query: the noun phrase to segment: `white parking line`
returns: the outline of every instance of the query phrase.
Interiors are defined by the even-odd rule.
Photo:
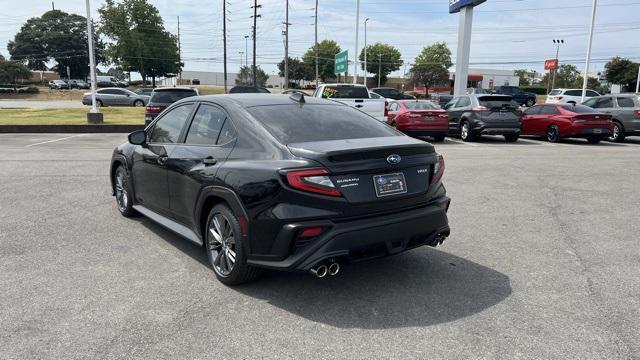
[[[24,146],[26,147],[30,147],[44,144],[56,142],[65,140],[76,137],[83,136],[86,134],[76,134],[78,135],[74,135],[62,138],[51,140],[45,141]]]
[[[447,140],[455,143],[467,145],[475,147],[479,146],[479,145],[467,142],[463,142],[465,141],[455,139],[448,137]]]

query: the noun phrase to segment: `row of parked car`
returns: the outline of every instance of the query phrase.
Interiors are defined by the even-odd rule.
[[[90,89],[90,83],[83,80],[62,80],[49,80],[48,85],[49,89],[54,90],[84,89]],[[116,79],[110,76],[97,76],[97,82],[96,84],[97,88],[103,88],[112,87],[125,88],[129,85],[124,82],[116,80]]]
[[[585,138],[591,143],[597,143],[604,139],[620,143],[627,136],[640,135],[640,94],[620,94],[591,97],[582,104],[574,102],[562,102],[557,99],[524,109],[508,95],[484,94],[469,94],[467,95],[454,97],[442,108],[433,102],[421,100],[399,100],[389,102],[387,108],[387,122],[401,131],[413,136],[432,136],[435,141],[442,141],[446,135],[459,135],[463,141],[472,141],[483,135],[503,135],[508,142],[516,142],[521,135],[544,137],[551,142],[557,142],[564,138]]]

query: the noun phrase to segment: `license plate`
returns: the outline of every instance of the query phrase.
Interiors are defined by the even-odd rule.
[[[376,193],[377,197],[382,197],[391,195],[402,194],[407,192],[406,183],[403,173],[391,173],[393,174],[377,175],[373,176],[373,180]]]
[[[593,129],[593,133],[598,134],[602,133],[602,129]]]
[[[428,121],[433,121],[434,119],[434,117],[432,116],[426,116],[425,120],[426,119]]]

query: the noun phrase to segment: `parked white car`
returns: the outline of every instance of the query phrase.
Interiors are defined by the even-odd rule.
[[[340,102],[355,108],[377,119],[382,122],[386,122],[385,109],[387,101],[383,98],[373,98],[366,86],[359,84],[321,84],[314,92],[313,97],[323,98]]]
[[[552,104],[565,103],[582,104],[582,89],[564,89],[552,89],[548,95],[545,103]],[[587,89],[586,92],[586,98],[591,98],[601,95],[596,91]]]

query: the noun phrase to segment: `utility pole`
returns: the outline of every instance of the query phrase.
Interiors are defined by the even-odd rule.
[[[555,84],[557,72],[559,67],[559,58],[558,60],[559,54],[559,48],[561,44],[564,44],[564,40],[562,39],[557,39],[559,40],[554,39],[552,43],[557,44],[557,48],[556,57],[555,57],[557,65],[555,70],[553,70],[553,78],[552,82],[551,89],[555,88]]]
[[[406,72],[407,63],[405,61],[403,70],[402,85],[402,91],[404,94],[405,88]]]
[[[93,39],[92,22],[91,18],[90,5],[90,0],[86,0],[86,15],[87,27],[88,43],[90,66],[91,88],[92,108],[87,115],[87,119],[88,123],[93,124],[98,124],[103,123],[103,116],[98,110],[96,106],[96,76],[95,59]]]
[[[315,67],[315,76],[316,90],[319,84],[319,76],[318,55],[318,4],[318,0],[316,0],[315,5],[315,45],[314,49]]]
[[[227,72],[227,53],[226,30],[226,0],[222,0],[223,2],[223,67],[224,75],[223,73],[224,89],[224,93],[226,94],[228,93],[227,80],[228,79]]]
[[[178,52],[179,56],[178,61],[179,70],[178,81],[178,85],[181,85],[182,77],[181,58],[181,47],[180,28],[180,18],[181,17],[177,16],[177,26],[178,46]]]
[[[634,92],[639,93],[640,93],[640,67],[639,65],[638,74],[636,86],[636,91]]]
[[[257,18],[262,15],[257,14],[257,9],[263,7],[257,4],[257,0],[254,0],[254,6],[252,7],[254,11],[253,20],[253,26],[252,30],[253,34],[253,52],[252,57],[253,55],[252,70],[252,82],[254,87],[257,86],[256,55],[256,34]]]
[[[382,86],[381,85],[381,60],[382,54],[378,54],[379,59],[379,63],[378,80],[378,87]]]
[[[285,65],[284,70],[285,76],[285,84],[284,88],[288,90],[289,82],[288,61],[288,37],[289,31],[288,33],[289,19],[289,2],[290,1],[286,0],[285,5],[286,7],[285,14]]]
[[[52,10],[55,11],[55,4],[53,0],[52,3]]]
[[[244,53],[245,52],[241,51],[237,53],[240,55],[240,68],[242,68],[243,64],[243,57]]]
[[[364,79],[363,83],[366,87],[367,83],[367,71],[368,73],[367,66],[367,22],[371,19],[367,18],[366,18],[364,22]]]
[[[354,63],[353,84],[357,84],[358,68],[358,44],[359,22],[359,16],[360,4],[360,0],[356,0],[356,18],[355,39],[355,44]]]
[[[586,58],[584,75],[583,80],[583,86],[582,91],[581,102],[584,102],[586,97],[586,92],[588,81],[588,75],[591,57],[592,44],[594,29],[596,13],[597,5],[597,0],[593,0],[592,10],[592,14],[590,26],[590,30],[588,42],[587,56]]]

